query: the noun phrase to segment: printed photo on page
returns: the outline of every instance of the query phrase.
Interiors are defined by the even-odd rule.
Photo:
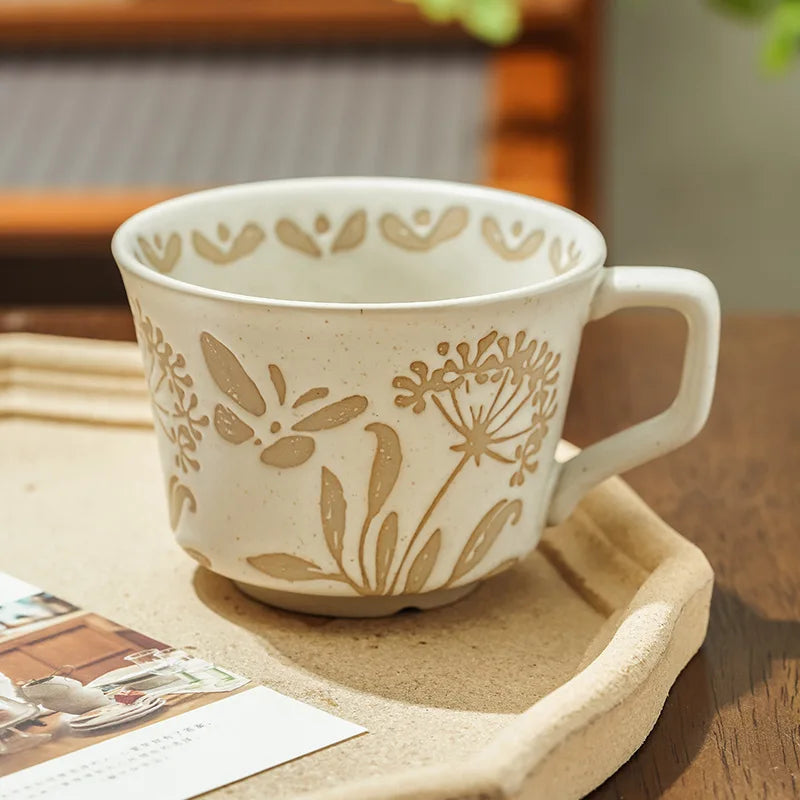
[[[78,760],[74,754],[186,714],[202,728],[203,715],[199,710],[235,695],[251,692],[252,703],[245,697],[237,706],[237,718],[226,727],[224,714],[214,713],[217,733],[230,748],[238,731],[248,728],[248,712],[263,727],[259,703],[276,703],[276,698],[253,690],[250,680],[205,659],[191,647],[174,647],[78,607],[0,572],[0,797],[28,797],[24,790],[47,776],[60,774],[54,767],[94,763],[91,752]],[[253,758],[242,764],[243,774],[219,776],[219,781],[207,775],[203,791],[358,734],[364,730],[280,695],[289,724],[293,708],[303,720],[312,712],[331,720],[329,735],[319,740],[319,731],[305,740],[301,729],[295,743],[279,754],[253,751]],[[170,797],[190,797],[198,787],[175,787]],[[120,768],[112,770],[116,796],[120,796]],[[103,775],[93,775],[90,782],[102,786]],[[182,730],[178,725],[162,725],[159,730]],[[136,754],[148,743],[138,736]],[[131,785],[139,784],[143,776],[131,774]],[[53,768],[36,774],[47,763]],[[16,781],[5,778],[22,773]],[[106,761],[111,749],[102,750]],[[112,750],[121,758],[122,749]]]

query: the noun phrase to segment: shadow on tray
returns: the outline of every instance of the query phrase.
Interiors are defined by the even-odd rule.
[[[255,634],[266,649],[323,678],[368,693],[407,703],[476,712],[510,714],[520,713],[570,678],[607,619],[564,582],[542,554],[534,553],[524,563],[482,585],[475,592],[455,604],[425,612],[409,611],[384,619],[334,619],[283,612],[260,604],[241,594],[229,580],[198,568],[193,583],[200,600],[217,614]]]

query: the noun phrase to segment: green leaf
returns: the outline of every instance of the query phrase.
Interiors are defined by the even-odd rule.
[[[451,21],[457,14],[459,9],[462,4],[462,0],[418,0],[418,4],[422,13],[432,21],[439,23]]]
[[[711,0],[711,5],[717,9],[734,13],[744,17],[755,18],[766,16],[775,6],[777,0]]]
[[[463,23],[467,30],[477,37],[491,44],[498,45],[507,44],[519,35],[522,25],[520,12],[516,0],[470,0],[463,15]]]
[[[506,44],[518,36],[522,27],[521,14],[519,8],[520,0],[410,0],[416,3],[422,13],[434,23],[441,24],[459,20],[469,32],[478,38],[495,45]]]
[[[785,72],[796,56],[800,42],[800,3],[795,0],[784,0],[772,13],[767,25],[768,39],[762,54],[762,65],[769,73],[778,73]]]

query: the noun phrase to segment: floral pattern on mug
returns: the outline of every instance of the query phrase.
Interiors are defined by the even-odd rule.
[[[239,260],[252,253],[266,239],[266,235],[259,225],[251,221],[244,224],[240,231],[233,238],[230,229],[224,222],[217,225],[216,242],[197,230],[192,231],[192,243],[196,253],[204,259],[218,265],[227,265]]]
[[[140,249],[140,259],[162,273],[168,273],[172,271],[180,259],[182,250],[182,242],[180,234],[172,231],[165,239],[159,234],[155,234],[150,240],[142,236],[137,237],[137,243]]]
[[[558,275],[568,272],[579,264],[582,254],[578,249],[574,241],[569,243],[565,253],[561,238],[556,235],[551,242],[548,253],[549,260],[554,273]]]
[[[421,592],[448,588],[463,581],[481,564],[506,526],[518,523],[524,510],[521,499],[500,498],[479,520],[442,584],[432,587],[428,584],[440,557],[443,531],[438,527],[430,531],[431,518],[465,467],[481,468],[482,459],[516,467],[508,484],[519,487],[538,466],[537,456],[550,429],[548,424],[557,411],[556,392],[560,355],[551,351],[549,343],[527,338],[526,331],[518,331],[513,340],[492,330],[472,347],[467,341],[458,342],[452,355],[450,342],[441,342],[436,349],[443,362],[432,369],[426,362],[411,362],[411,376],[397,376],[392,385],[403,392],[395,397],[395,403],[420,415],[430,402],[459,436],[449,449],[461,456],[422,513],[410,534],[401,538],[401,508],[384,511],[400,475],[403,462],[402,443],[394,427],[374,422],[365,428],[375,439],[372,467],[366,485],[367,508],[357,535],[357,575],[347,568],[344,555],[350,527],[345,491],[338,475],[323,465],[320,480],[320,526],[333,564],[327,566],[287,552],[264,553],[247,559],[260,572],[287,581],[325,580],[346,583],[359,595],[417,594]],[[374,540],[375,564],[367,564],[368,541]],[[511,566],[513,558],[495,568]]]
[[[367,406],[367,399],[360,395],[352,395],[309,411],[307,407],[316,405],[329,395],[329,388],[322,386],[313,387],[297,396],[291,407],[287,407],[287,384],[282,370],[275,364],[268,364],[268,372],[278,408],[268,414],[268,406],[259,388],[230,349],[209,332],[202,332],[200,339],[202,351],[210,374],[216,384],[238,407],[236,411],[221,402],[215,406],[213,419],[215,431],[230,444],[239,445],[251,441],[257,447],[264,445],[265,440],[272,440],[261,450],[260,461],[267,466],[286,469],[300,466],[311,458],[316,448],[314,434],[343,425],[363,413]],[[264,427],[263,433],[256,436],[256,425]],[[278,436],[287,426],[293,432]]]
[[[190,487],[183,482],[182,475],[201,470],[201,466],[197,454],[198,444],[203,438],[202,429],[209,425],[209,418],[199,412],[197,396],[193,390],[194,380],[186,370],[186,360],[184,355],[176,352],[172,346],[165,338],[163,331],[153,323],[150,317],[145,315],[138,300],[134,300],[132,306],[137,335],[144,357],[146,378],[151,396],[151,402],[156,422],[167,439],[174,447],[174,466],[179,473],[168,476],[167,488],[170,522],[173,531],[177,528],[184,506],[191,512],[195,512],[197,507],[196,499]]]
[[[284,217],[278,220],[275,226],[276,237],[287,247],[315,258],[322,257],[324,248],[332,254],[353,250],[363,242],[367,231],[367,212],[363,209],[358,209],[346,217],[338,231],[334,233],[329,217],[322,212],[314,218],[313,231],[305,231],[297,221]]]
[[[536,456],[549,429],[548,424],[557,411],[556,388],[560,355],[553,352],[546,341],[528,340],[525,331],[518,331],[513,340],[494,331],[479,340],[474,350],[464,341],[457,344],[454,358],[449,343],[441,342],[436,350],[445,360],[433,369],[423,361],[411,362],[411,375],[394,378],[393,385],[402,391],[394,400],[398,406],[412,408],[416,414],[424,411],[429,399],[461,439],[450,448],[461,453],[464,464],[472,459],[478,467],[483,456],[507,464],[518,464],[519,468],[510,478],[510,486],[523,484],[526,472],[533,473],[538,465]]]

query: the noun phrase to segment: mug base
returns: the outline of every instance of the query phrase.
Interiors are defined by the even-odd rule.
[[[257,601],[289,611],[322,616],[364,618],[388,616],[405,609],[429,610],[456,602],[470,593],[478,586],[478,581],[464,586],[418,594],[407,594],[387,596],[365,596],[343,597],[301,594],[276,590],[242,582],[234,581],[235,585],[245,594]]]

